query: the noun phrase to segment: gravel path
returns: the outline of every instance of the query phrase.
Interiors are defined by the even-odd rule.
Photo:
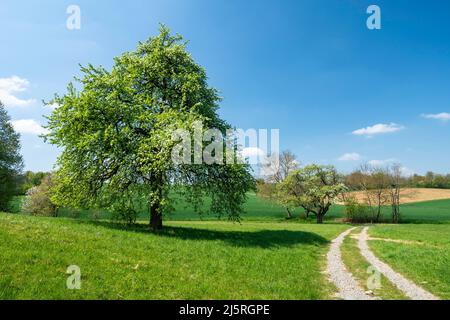
[[[327,267],[326,271],[332,281],[338,289],[338,297],[347,300],[374,300],[374,297],[366,294],[352,275],[346,268],[342,260],[340,248],[346,236],[352,232],[356,228],[352,228],[340,234],[335,240],[333,240],[329,251],[327,255]]]
[[[391,267],[378,259],[369,248],[367,242],[369,237],[367,232],[369,227],[365,227],[359,236],[358,245],[362,255],[364,256],[366,260],[376,268],[381,273],[395,285],[398,289],[402,291],[405,295],[414,300],[440,300],[438,298],[422,288],[418,286],[398,273],[394,271]]]

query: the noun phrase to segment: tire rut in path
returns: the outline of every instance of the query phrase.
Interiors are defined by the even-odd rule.
[[[373,253],[368,246],[367,241],[369,237],[367,232],[369,227],[365,227],[359,236],[358,245],[361,253],[368,262],[373,266],[381,273],[400,290],[408,297],[414,300],[438,300],[440,299],[412,282],[393,270],[390,266],[378,259]]]
[[[351,273],[347,269],[342,259],[340,248],[346,236],[352,232],[356,228],[351,228],[340,234],[337,238],[333,240],[327,255],[327,267],[326,271],[330,279],[338,289],[337,296],[345,300],[375,300],[376,298],[365,293]]]

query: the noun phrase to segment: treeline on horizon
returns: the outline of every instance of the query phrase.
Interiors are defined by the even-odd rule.
[[[401,177],[401,186],[404,188],[427,188],[446,189],[450,189],[450,174],[441,174],[429,171],[424,175],[415,174],[408,177]],[[360,190],[360,184],[354,182],[360,180],[358,176],[362,174],[359,170],[343,176],[346,184],[350,189],[355,190]]]
[[[418,175],[414,175],[407,179],[406,180],[406,184],[411,187],[430,188],[450,189],[450,174],[443,175],[435,173],[430,171],[425,176]]]

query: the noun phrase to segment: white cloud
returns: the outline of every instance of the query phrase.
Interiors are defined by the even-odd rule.
[[[29,134],[36,135],[47,134],[48,130],[44,128],[36,121],[32,119],[24,119],[20,120],[10,121],[15,130],[16,131],[22,134]]]
[[[16,96],[16,94],[22,92],[26,91],[29,86],[29,80],[21,78],[17,76],[13,76],[8,78],[0,78],[0,99],[6,106],[11,107],[23,107],[28,106],[36,102],[34,99],[22,99]]]
[[[368,161],[368,164],[374,166],[383,166],[389,164],[391,164],[397,161],[396,159],[390,158],[392,159],[378,160],[372,160]]]
[[[264,157],[266,156],[265,152],[261,149],[256,147],[250,147],[242,149],[241,153],[242,157],[246,158],[249,157]]]
[[[347,153],[338,158],[339,161],[357,161],[361,159],[361,155],[357,153]]]
[[[279,154],[275,153],[268,156],[263,156],[264,152],[259,152],[260,156],[262,159],[260,163],[258,164],[262,165],[260,169],[260,174],[262,177],[266,177],[271,176],[277,173],[280,169]]]
[[[415,173],[416,172],[406,167],[401,167],[400,169],[402,176],[407,177],[413,176]]]
[[[352,132],[353,135],[366,136],[370,137],[376,135],[380,134],[393,133],[401,130],[405,128],[404,127],[400,125],[393,123],[389,123],[391,124],[375,124],[375,125],[364,128],[359,129]]]
[[[439,120],[445,122],[450,121],[450,113],[447,113],[443,112],[445,113],[433,114],[424,114],[421,116],[427,119]]]

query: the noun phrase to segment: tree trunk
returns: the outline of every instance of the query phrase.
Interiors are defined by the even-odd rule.
[[[400,217],[400,189],[397,187],[395,187],[392,191],[391,199],[392,203],[392,222],[395,223],[399,223]]]
[[[162,215],[160,211],[159,213],[159,205],[157,204],[153,204],[150,208],[150,228],[154,231],[161,230],[162,228]]]
[[[150,199],[150,227],[153,231],[162,230],[163,226],[162,221],[162,217],[163,211],[162,213],[161,203],[163,196],[163,191],[162,187],[163,183],[163,178],[161,174],[155,174],[151,187],[150,185],[152,195]]]
[[[286,208],[287,214],[287,218],[288,220],[292,219],[292,214],[289,208]]]
[[[323,219],[324,215],[319,213],[318,215],[317,213],[317,224],[323,224]]]
[[[376,223],[380,222],[381,212],[381,208],[382,210],[380,203],[377,208],[377,213],[375,221]]]
[[[309,212],[311,211],[306,209],[305,212],[306,219],[308,219],[310,215],[311,212]]]

